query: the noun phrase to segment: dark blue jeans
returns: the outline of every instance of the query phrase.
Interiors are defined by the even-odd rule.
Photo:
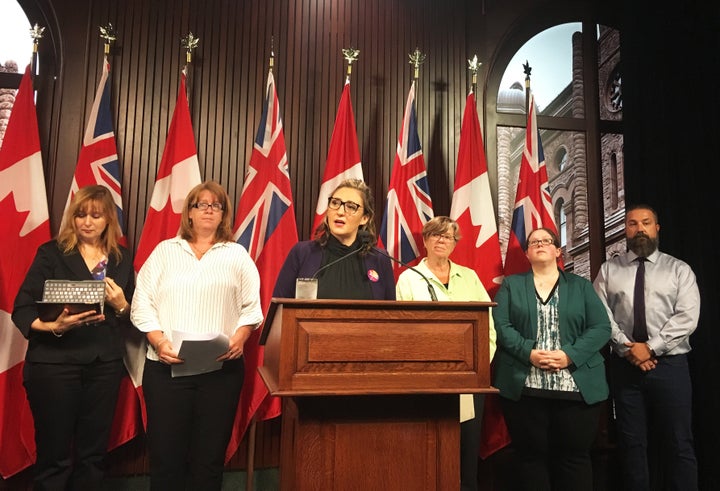
[[[618,442],[621,452],[623,476],[622,482],[627,490],[638,491],[654,489],[691,491],[698,489],[697,466],[693,443],[691,412],[692,408],[692,388],[686,355],[659,357],[656,368],[648,372],[643,372],[624,359],[613,355],[611,364],[612,370],[611,384],[615,405]],[[650,456],[657,455],[657,463],[647,455],[650,448]]]

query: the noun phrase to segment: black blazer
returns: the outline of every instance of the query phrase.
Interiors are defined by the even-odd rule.
[[[40,246],[15,299],[12,317],[14,324],[29,341],[26,357],[26,361],[51,363],[89,363],[97,359],[105,361],[122,358],[124,353],[124,338],[119,330],[131,326],[128,316],[119,319],[110,305],[106,304],[104,311],[106,320],[95,324],[74,328],[64,333],[62,337],[56,337],[52,332],[42,332],[31,330],[31,324],[39,316],[35,302],[41,300],[45,280],[50,279],[83,280],[93,280],[92,276],[79,252],[75,250],[68,254],[64,254],[54,239]],[[106,276],[110,277],[123,289],[127,301],[131,302],[135,285],[131,254],[126,248],[121,247],[122,257],[119,262],[116,256],[110,256],[107,266]]]

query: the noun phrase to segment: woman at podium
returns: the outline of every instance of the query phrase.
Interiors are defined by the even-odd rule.
[[[437,216],[425,223],[422,232],[426,255],[414,269],[407,269],[399,276],[396,288],[397,300],[480,301],[491,301],[490,297],[474,270],[456,263],[449,258],[461,236],[458,223],[448,216]],[[478,487],[478,457],[481,438],[481,424],[485,397],[481,394],[462,394],[460,398],[461,446],[461,491],[476,491]],[[491,317],[489,321],[490,361],[496,351],[496,334]],[[437,298],[431,298],[431,289]]]
[[[374,200],[370,189],[362,180],[349,179],[340,183],[330,196],[325,217],[314,233],[314,239],[297,243],[291,250],[279,273],[273,293],[273,297],[290,298],[354,299],[361,300],[395,300],[395,284],[390,259],[385,252],[374,247],[377,241],[374,218]],[[310,293],[302,293],[302,287],[309,287]]]

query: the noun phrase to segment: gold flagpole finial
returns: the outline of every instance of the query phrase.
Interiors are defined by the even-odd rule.
[[[200,38],[194,36],[192,32],[189,32],[185,37],[181,38],[181,46],[185,49],[186,53],[186,63],[189,64],[192,62],[192,54],[193,50],[197,48],[199,43]]]
[[[274,67],[274,56],[275,58],[274,51],[274,36],[271,36],[270,59],[269,57],[269,69],[272,73],[272,71]]]
[[[473,91],[477,90],[476,89],[477,81],[477,75],[479,70],[482,63],[478,61],[477,55],[474,55],[472,59],[467,60],[468,62],[468,68],[472,74],[472,83]]]
[[[100,37],[105,40],[104,47],[104,54],[107,55],[110,53],[111,42],[112,44],[116,39],[116,37],[113,25],[110,23],[108,23],[107,26],[99,26],[100,33]]]
[[[37,54],[39,41],[43,36],[43,33],[46,27],[41,27],[36,23],[29,31],[30,35],[33,40],[33,52]]]
[[[348,63],[347,70],[347,78],[349,79],[351,75],[352,69],[352,63],[357,60],[359,56],[360,50],[352,47],[348,48],[342,48],[342,52],[345,59]]]
[[[426,58],[426,54],[420,52],[419,48],[416,47],[414,51],[408,55],[409,57],[409,62],[414,68],[414,78],[416,81],[419,77],[419,67],[424,63]]]

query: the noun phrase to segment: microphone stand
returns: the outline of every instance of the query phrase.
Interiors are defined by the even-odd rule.
[[[422,277],[426,283],[428,288],[428,291],[432,301],[438,301],[436,293],[433,286],[429,280],[424,274],[414,267],[392,256],[380,249],[373,247],[371,251],[379,253],[384,256],[401,265],[413,271]]]

